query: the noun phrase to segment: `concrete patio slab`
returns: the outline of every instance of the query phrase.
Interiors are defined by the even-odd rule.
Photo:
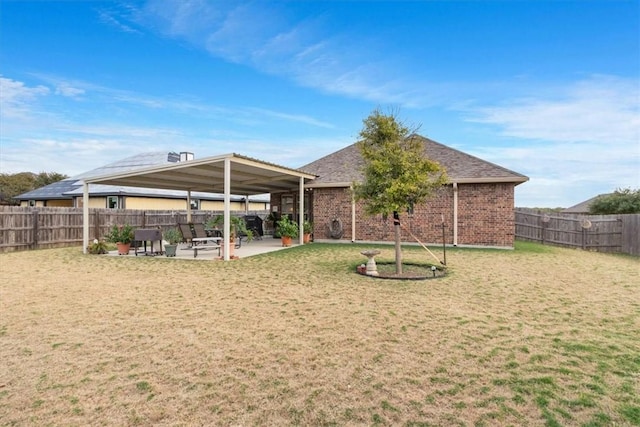
[[[259,240],[254,239],[250,242],[243,242],[240,248],[234,248],[234,255],[240,258],[244,258],[270,252],[287,249],[287,247],[283,247],[281,239],[270,236],[265,236]],[[188,245],[183,243],[178,245],[175,257],[171,259],[180,259],[202,261],[218,260],[220,257],[217,249],[211,249],[199,250],[196,257],[194,257],[194,252]],[[120,255],[123,256],[135,257],[135,251],[132,247],[128,255]],[[109,255],[118,256],[117,250],[109,252]],[[139,248],[138,257],[149,256],[142,253]],[[166,258],[166,255],[154,255],[157,257]],[[291,247],[297,246],[294,243]]]

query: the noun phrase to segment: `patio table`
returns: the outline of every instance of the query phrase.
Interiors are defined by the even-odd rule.
[[[191,238],[192,245],[189,249],[194,250],[194,258],[196,258],[199,250],[218,249],[218,253],[220,254],[221,245],[220,244],[222,237],[203,237],[199,238]]]

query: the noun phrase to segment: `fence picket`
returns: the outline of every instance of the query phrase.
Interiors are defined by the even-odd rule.
[[[19,250],[32,249],[40,249],[81,245],[83,238],[83,208],[63,208],[0,206],[0,253]],[[112,225],[130,224],[135,228],[145,227],[166,229],[188,221],[186,211],[177,211],[94,209],[89,210],[89,240],[99,239],[105,236]],[[212,216],[222,214],[222,211],[192,211],[191,221],[203,223]],[[251,211],[247,214],[267,216],[268,211]],[[245,210],[234,214],[245,214]]]
[[[545,244],[579,248],[604,252],[617,252],[635,255],[640,255],[639,243],[640,237],[640,214],[618,215],[597,215],[557,214],[551,215],[530,209],[518,208],[515,213],[515,235],[517,239],[539,242]],[[584,225],[589,225],[586,229]],[[588,224],[584,220],[588,220]]]

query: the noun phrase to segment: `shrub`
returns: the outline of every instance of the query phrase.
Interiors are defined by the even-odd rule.
[[[133,229],[130,225],[126,224],[122,226],[114,225],[109,232],[105,237],[107,241],[114,243],[131,243],[134,236]]]

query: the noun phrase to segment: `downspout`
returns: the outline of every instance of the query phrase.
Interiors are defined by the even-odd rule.
[[[351,211],[351,240],[353,244],[356,240],[356,207],[355,198],[353,195],[353,189],[354,188],[350,187],[352,196]]]
[[[453,246],[457,246],[458,242],[458,185],[455,181],[453,184]]]
[[[83,182],[83,253],[87,254],[88,250],[89,240],[89,193],[88,188],[89,190],[89,185],[85,182]]]

